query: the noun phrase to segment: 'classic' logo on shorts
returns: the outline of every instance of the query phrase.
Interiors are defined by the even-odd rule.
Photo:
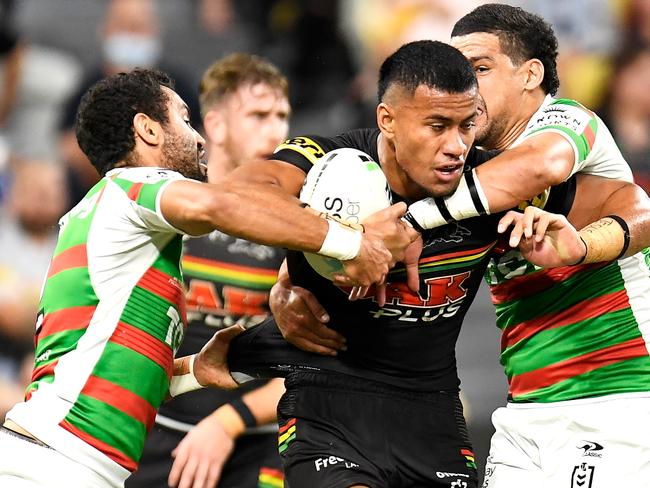
[[[327,457],[319,458],[315,460],[315,467],[316,471],[327,468],[331,466],[341,464],[339,463],[344,463],[345,468],[349,469],[359,467],[359,465],[336,456],[329,456]]]

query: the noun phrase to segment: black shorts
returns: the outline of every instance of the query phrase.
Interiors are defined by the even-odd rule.
[[[283,478],[281,463],[277,448],[277,436],[273,433],[243,435],[237,439],[232,455],[225,465],[217,488],[240,488],[281,487]],[[173,462],[171,453],[187,433],[171,429],[155,424],[151,431],[147,440],[139,468],[135,473],[128,478],[125,484],[125,488],[141,488],[168,487],[167,481]]]
[[[372,488],[411,488],[438,487],[477,488],[477,471],[462,412],[462,406],[457,392],[414,392],[345,375],[320,373],[293,373],[285,380],[286,392],[278,406],[280,424],[279,447],[285,470],[285,488],[346,488],[355,484],[367,485]]]

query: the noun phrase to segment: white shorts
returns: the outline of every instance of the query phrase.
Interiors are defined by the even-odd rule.
[[[34,443],[0,430],[0,488],[68,488],[72,487],[95,488],[114,488],[116,487],[95,472],[52,449]]]
[[[492,438],[483,488],[587,488],[650,487],[650,398],[618,398],[604,397],[601,401],[596,400],[564,402],[549,404],[519,404],[497,409],[491,417],[496,431]]]

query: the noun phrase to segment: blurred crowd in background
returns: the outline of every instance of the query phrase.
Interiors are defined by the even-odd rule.
[[[330,136],[351,128],[374,126],[377,70],[382,60],[405,42],[418,39],[448,40],[454,21],[484,1],[471,0],[0,0],[0,419],[8,406],[21,399],[32,363],[31,350],[40,286],[55,244],[58,218],[84,195],[99,178],[77,146],[74,134],[75,111],[80,97],[93,82],[106,75],[139,66],[161,68],[175,77],[178,91],[191,108],[195,127],[201,128],[196,89],[202,73],[214,60],[237,50],[265,56],[280,67],[289,78],[292,109],[291,134],[317,133]],[[634,172],[638,183],[650,192],[650,0],[515,0],[507,2],[540,14],[553,25],[560,42],[560,96],[574,98],[597,112],[607,123]]]

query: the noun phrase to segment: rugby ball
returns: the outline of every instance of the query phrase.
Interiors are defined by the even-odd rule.
[[[368,154],[354,148],[342,148],[325,153],[312,167],[307,175],[300,194],[301,201],[318,211],[327,213],[349,223],[358,224],[370,215],[391,205],[391,193],[385,176],[381,168]],[[331,280],[333,274],[341,272],[343,268],[340,260],[312,253],[304,253],[307,261],[318,274]]]

